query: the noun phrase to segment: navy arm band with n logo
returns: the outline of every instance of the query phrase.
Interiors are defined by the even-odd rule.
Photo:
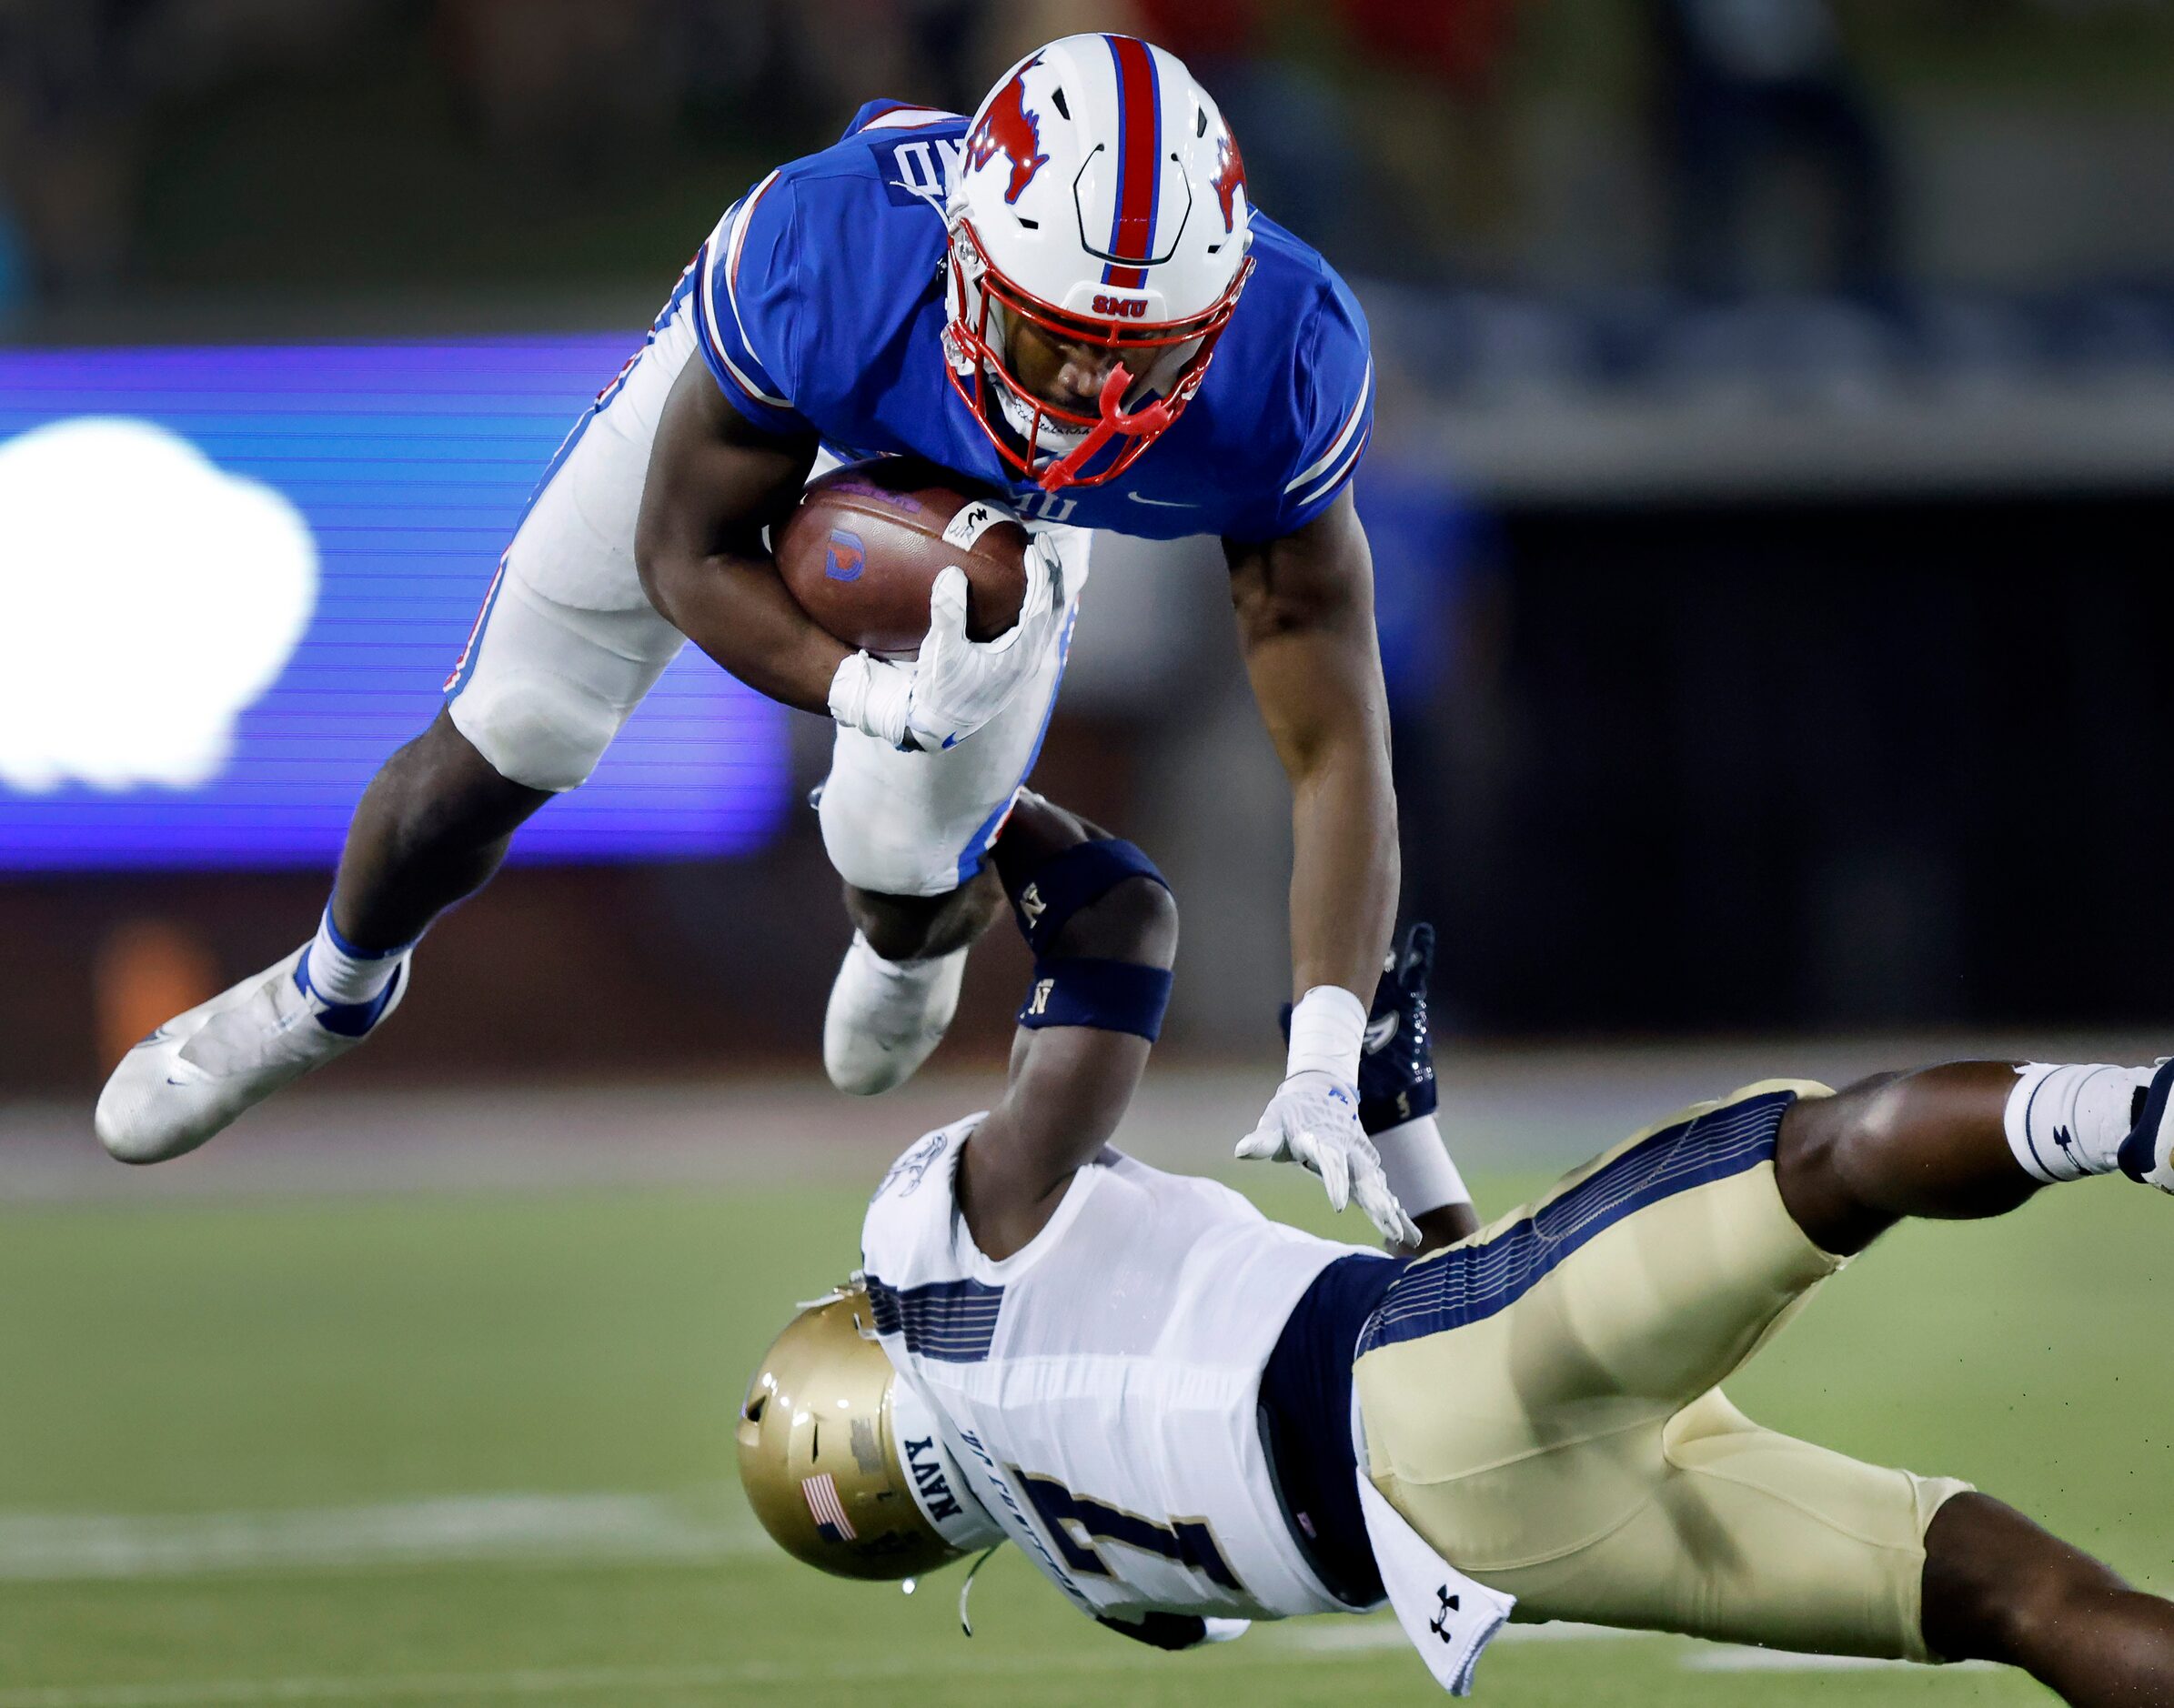
[[[1077,1026],[1135,1034],[1152,1042],[1157,1039],[1173,985],[1173,973],[1168,970],[1120,960],[1082,958],[1037,960],[1034,980],[1016,1019],[1021,1027]]]
[[[1129,877],[1145,878],[1168,889],[1167,882],[1150,859],[1135,844],[1118,839],[1102,839],[1072,845],[1038,866],[1010,899],[1022,934],[1037,958],[1044,955],[1066,922],[1082,909],[1096,901]]]

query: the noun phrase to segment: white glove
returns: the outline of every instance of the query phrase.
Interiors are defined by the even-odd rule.
[[[1014,627],[990,642],[974,642],[965,637],[968,585],[964,571],[954,566],[941,571],[931,587],[930,627],[914,664],[902,666],[860,652],[842,662],[830,688],[829,704],[836,720],[904,750],[932,751],[954,747],[999,714],[1039,666],[1066,609],[1057,548],[1043,537],[1035,537],[1023,555],[1028,584]]]
[[[1395,1245],[1416,1246],[1423,1236],[1389,1188],[1377,1152],[1359,1120],[1357,1091],[1325,1070],[1310,1069],[1293,1073],[1281,1084],[1253,1131],[1239,1141],[1234,1153],[1241,1160],[1294,1160],[1322,1177],[1332,1207],[1340,1213],[1353,1199],[1384,1238]]]

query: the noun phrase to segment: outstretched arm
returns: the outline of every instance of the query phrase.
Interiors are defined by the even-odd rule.
[[[1022,796],[995,852],[996,867],[1037,951],[1035,980],[1022,1008],[1005,1094],[964,1147],[958,1181],[958,1199],[977,1248],[999,1261],[1032,1241],[1053,1212],[1076,1170],[1092,1160],[1114,1132],[1134,1092],[1161,1020],[1177,941],[1177,909],[1169,891],[1141,854],[1075,816],[1030,794]]]
[[[1317,987],[1340,987],[1363,1005],[1370,999],[1389,940],[1400,880],[1395,803],[1391,778],[1389,719],[1374,624],[1371,554],[1348,487],[1326,511],[1293,534],[1267,543],[1224,542],[1241,644],[1253,689],[1293,789],[1294,859],[1290,897],[1294,999]]]
[[[1367,1005],[1386,947],[1400,879],[1388,717],[1374,618],[1370,553],[1348,487],[1320,515],[1283,538],[1262,544],[1225,541],[1243,649],[1258,705],[1293,786],[1294,859],[1290,903],[1295,1000],[1285,1078],[1236,1153],[1242,1158],[1297,1161],[1321,1175],[1332,1204],[1340,1211],[1353,1198],[1393,1245],[1415,1245],[1421,1236],[1384,1181],[1381,1164],[1357,1117],[1356,1080]]]

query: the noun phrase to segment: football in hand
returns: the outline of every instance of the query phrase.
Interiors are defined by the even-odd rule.
[[[931,585],[945,567],[958,566],[968,578],[967,638],[979,641],[993,640],[1017,623],[1028,584],[1024,558],[1030,538],[1016,514],[1002,500],[961,490],[958,477],[918,458],[889,457],[841,467],[810,484],[792,515],[773,534],[773,555],[786,588],[810,618],[840,642],[888,658],[913,658],[928,630]]]

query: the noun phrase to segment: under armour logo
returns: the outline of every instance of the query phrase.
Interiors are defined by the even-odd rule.
[[[1021,893],[1020,907],[1030,929],[1036,924],[1046,909],[1046,902],[1040,897],[1037,885],[1031,882]]]
[[[1429,1621],[1429,1630],[1445,1644],[1454,1641],[1453,1635],[1446,1628],[1452,1616],[1460,1611],[1460,1596],[1451,1593],[1445,1583],[1438,1587],[1436,1591],[1441,1605],[1437,1615]]]
[[[1032,990],[1028,1010],[1031,1015],[1040,1016],[1046,1014],[1048,1001],[1053,990],[1053,978],[1037,980]]]

